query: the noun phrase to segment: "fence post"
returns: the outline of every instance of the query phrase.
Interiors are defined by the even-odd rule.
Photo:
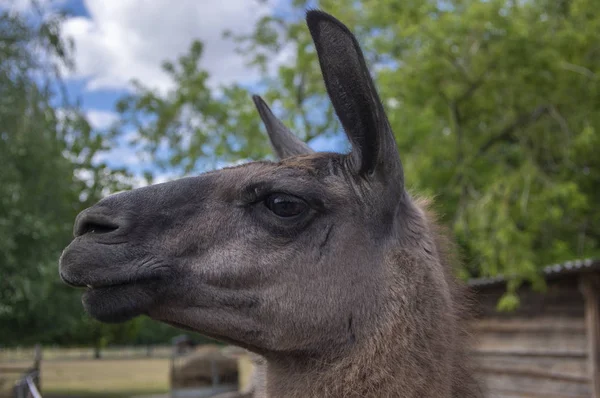
[[[211,368],[212,384],[213,388],[216,388],[219,384],[220,380],[219,379],[219,371],[218,366],[214,358],[211,358],[210,363]]]
[[[23,388],[22,389],[22,384],[19,384],[17,388],[17,398],[26,398],[25,396],[25,392]]]
[[[600,274],[592,274],[579,277],[585,301],[586,332],[588,341],[587,356],[588,354],[588,368],[593,398],[600,398],[600,292]]]
[[[35,345],[34,358],[34,362],[33,366],[35,373],[34,380],[33,380],[36,387],[40,392],[42,391],[41,386],[41,365],[43,352],[42,354],[42,347],[39,343]]]
[[[170,395],[169,393],[170,398],[173,398],[175,395],[175,389],[177,386],[176,376],[175,371],[175,363],[176,357],[178,353],[178,349],[177,345],[173,344],[171,353],[170,370]]]

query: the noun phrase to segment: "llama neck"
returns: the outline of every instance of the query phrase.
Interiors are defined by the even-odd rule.
[[[305,363],[272,361],[265,364],[266,397],[271,398],[288,397],[292,398],[301,397],[392,397],[401,396],[409,398],[415,397],[450,397],[450,383],[448,383],[448,372],[443,365],[443,361],[436,361],[432,352],[417,352],[418,343],[413,349],[407,350],[408,339],[390,336],[386,341],[372,341],[345,358],[328,364],[309,361]]]
[[[407,398],[418,397],[456,397],[456,381],[470,383],[461,372],[456,362],[461,353],[462,345],[456,333],[456,322],[448,296],[442,292],[448,289],[444,280],[438,279],[428,270],[426,265],[401,252],[402,259],[398,263],[405,267],[411,267],[412,272],[407,273],[405,269],[390,277],[387,286],[382,286],[385,292],[378,315],[374,318],[357,320],[362,326],[354,343],[341,358],[333,360],[322,359],[318,361],[300,358],[266,361],[266,390],[268,398],[291,397],[389,397],[402,396]],[[478,396],[462,390],[463,397]]]
[[[426,380],[423,375],[413,371],[406,364],[415,361],[398,358],[394,361],[389,360],[383,361],[380,357],[373,361],[357,358],[354,362],[351,358],[328,366],[324,365],[315,365],[311,371],[297,371],[301,366],[284,366],[267,362],[266,367],[264,397],[273,398],[288,397],[292,398],[309,397],[327,397],[331,398],[344,397],[393,397],[397,396],[410,397],[450,397],[449,393],[445,392],[438,396],[422,391],[431,390],[423,386],[416,386]],[[256,398],[264,396],[256,394]]]

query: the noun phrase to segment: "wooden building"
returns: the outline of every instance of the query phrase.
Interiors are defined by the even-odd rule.
[[[505,290],[505,280],[501,277],[470,280],[469,284],[474,292],[478,313],[472,326],[476,344],[475,349],[480,365],[478,369],[487,386],[489,397],[507,398],[526,397],[562,398],[587,397],[600,398],[600,261],[587,259],[544,267],[543,273],[547,286],[546,292],[535,292],[528,284],[519,289],[520,305],[517,311],[510,313],[501,313],[496,310],[496,304]]]

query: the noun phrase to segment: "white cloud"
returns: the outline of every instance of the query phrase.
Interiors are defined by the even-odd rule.
[[[94,154],[92,161],[94,164],[105,163],[111,168],[125,168],[132,172],[137,172],[141,173],[144,168],[148,166],[147,162],[141,157],[134,147],[130,146],[124,138],[125,137],[120,137],[120,139],[113,141],[110,149],[100,151]],[[131,134],[124,134],[127,136]]]
[[[86,114],[89,122],[93,128],[102,130],[109,127],[118,120],[118,115],[114,112],[94,109],[86,110]]]
[[[236,33],[247,33],[252,30],[256,21],[262,16],[271,13],[274,2],[265,3],[252,0],[177,0],[155,0],[151,2],[144,0],[85,0],[85,5],[91,17],[72,17],[64,23],[64,32],[75,40],[77,72],[74,77],[89,79],[87,89],[124,89],[133,77],[147,85],[163,90],[171,86],[171,82],[160,66],[164,60],[175,60],[179,55],[186,53],[193,39],[200,39],[205,45],[201,66],[211,73],[211,87],[232,82],[250,82],[257,76],[245,66],[243,58],[235,53],[235,43],[222,37],[223,30],[229,29]],[[286,58],[292,55],[287,51],[276,58]]]

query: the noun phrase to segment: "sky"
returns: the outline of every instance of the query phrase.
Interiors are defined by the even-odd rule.
[[[69,14],[62,27],[64,35],[72,38],[75,44],[75,72],[66,74],[67,89],[73,98],[79,98],[91,124],[100,130],[107,127],[118,118],[114,111],[115,101],[131,89],[131,79],[137,79],[147,86],[165,92],[174,84],[160,68],[162,61],[172,60],[187,51],[192,41],[199,38],[204,44],[204,51],[201,66],[210,73],[208,84],[212,88],[237,82],[250,87],[257,83],[258,74],[246,67],[244,59],[235,52],[235,43],[222,37],[222,31],[230,30],[237,34],[250,32],[256,21],[264,15],[273,14],[286,16],[290,14],[290,0],[270,0],[266,1],[250,0],[83,0],[37,0],[44,8],[68,10]],[[137,175],[148,169],[153,171],[159,182],[175,177],[176,173],[164,173],[153,167],[151,159],[143,161],[126,145],[124,137],[118,146],[109,153],[103,154],[101,158],[111,166],[128,168],[131,172]],[[26,12],[31,6],[31,0],[0,0],[0,5]],[[309,144],[316,150],[334,150],[338,143],[326,140],[317,140]],[[293,51],[283,51],[272,61],[274,70],[283,63],[290,62],[293,56]]]

